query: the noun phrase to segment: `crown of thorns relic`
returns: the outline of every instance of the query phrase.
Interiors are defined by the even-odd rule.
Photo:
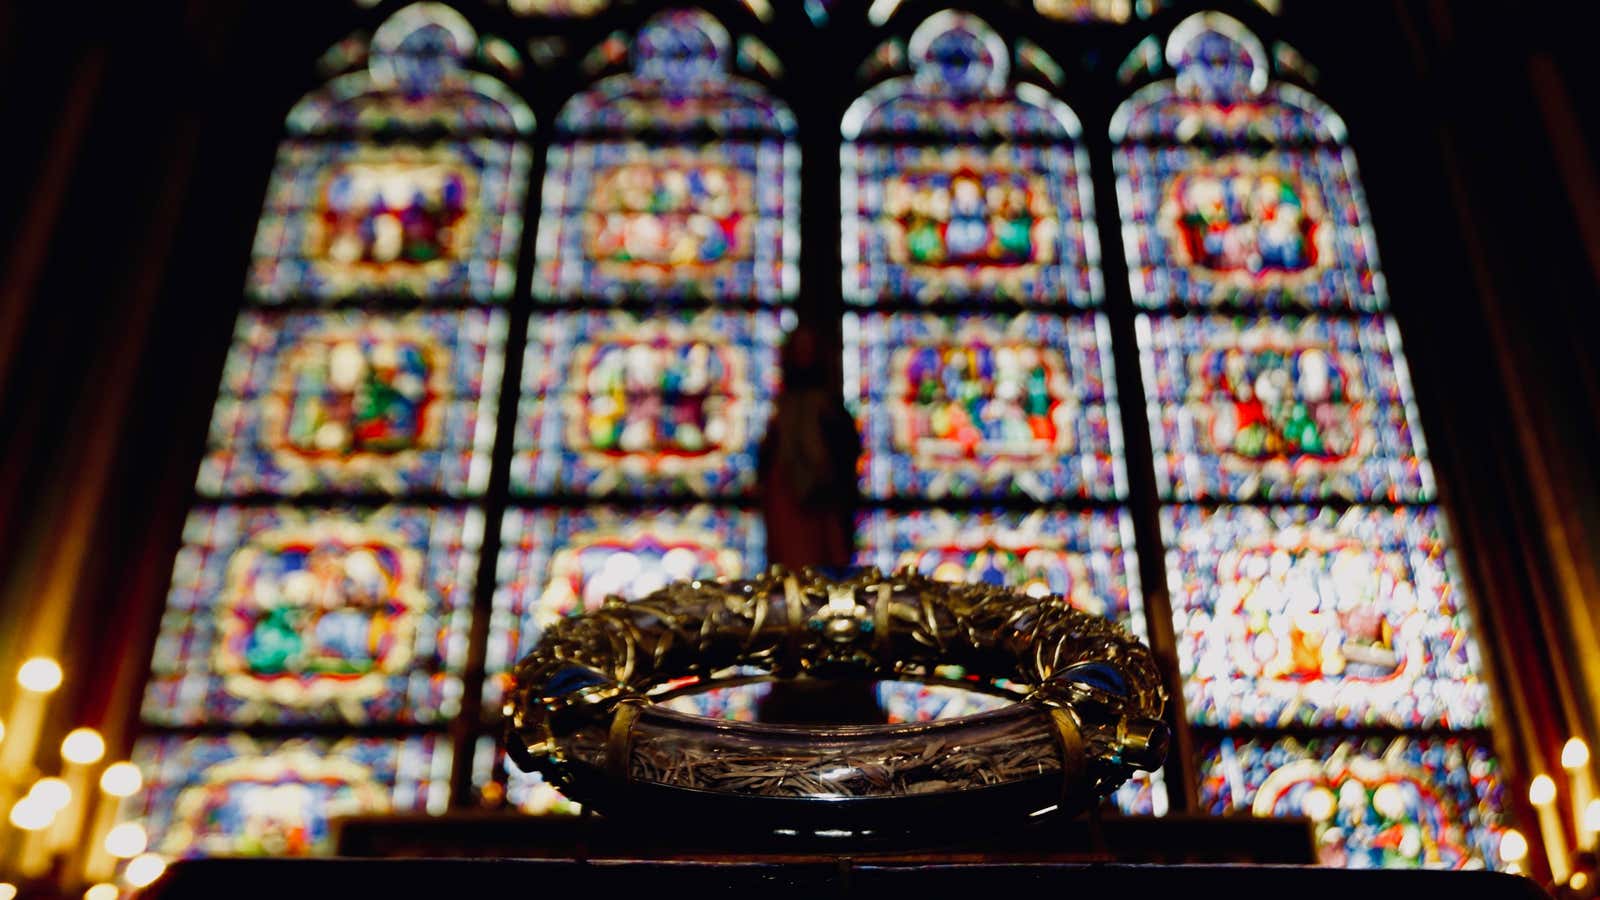
[[[632,603],[611,597],[601,608],[557,623],[516,667],[516,686],[507,698],[508,750],[522,769],[540,772],[573,798],[612,816],[646,808],[741,825],[812,829],[910,827],[926,812],[945,820],[969,807],[987,814],[1075,813],[1122,784],[1136,770],[1158,768],[1165,756],[1168,731],[1161,720],[1166,694],[1149,648],[1107,620],[1073,609],[1059,596],[1033,597],[994,586],[947,584],[907,572],[858,571],[839,578],[775,567],[752,580],[675,583]],[[897,679],[949,684],[1014,697],[1016,704],[963,718],[905,725],[793,726],[723,721],[681,714],[656,704],[669,696],[754,680],[799,677],[835,679]],[[952,665],[963,670],[958,681],[943,676]]]

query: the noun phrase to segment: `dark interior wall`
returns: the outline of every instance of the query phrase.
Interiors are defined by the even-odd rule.
[[[104,686],[138,679],[165,585],[240,293],[244,265],[284,111],[319,79],[313,64],[330,43],[379,16],[342,0],[193,0],[189,3],[15,4],[0,12],[0,63],[8,177],[0,187],[0,578],[0,659],[16,653],[18,631],[66,560],[68,595],[78,598],[65,660],[88,720],[113,696]],[[1490,629],[1524,636],[1503,667],[1533,685],[1557,684],[1578,648],[1560,628],[1534,627],[1583,571],[1563,579],[1559,545],[1548,540],[1553,507],[1536,499],[1538,483],[1555,490],[1568,553],[1586,565],[1600,525],[1600,495],[1585,463],[1600,456],[1600,380],[1591,324],[1600,236],[1585,229],[1587,201],[1572,172],[1594,171],[1600,110],[1577,30],[1548,15],[1510,16],[1501,5],[1401,2],[1348,4],[1287,0],[1279,29],[1322,73],[1317,90],[1350,125],[1436,465]],[[1163,32],[1199,4],[1180,2],[1151,25],[1095,30],[1079,57],[1062,60],[1070,75],[1103,86],[1070,98],[1090,130],[1101,128],[1117,96],[1109,72],[1147,29]],[[827,72],[828,92],[788,86],[803,122],[832,124],[853,68],[877,39],[864,32],[838,49],[839,64],[795,60],[778,32],[771,41],[792,68]],[[1509,722],[1548,746],[1590,712],[1523,689]],[[808,239],[805,302],[820,313],[837,303],[832,244]],[[806,209],[831,210],[832,183],[807,167]],[[543,123],[568,90],[531,95]],[[1576,127],[1551,130],[1553,97]],[[1232,2],[1215,4],[1261,22],[1264,12]],[[1568,642],[1553,654],[1539,652],[1539,635]],[[581,25],[578,53],[602,33]],[[71,534],[87,536],[81,557],[71,556]]]

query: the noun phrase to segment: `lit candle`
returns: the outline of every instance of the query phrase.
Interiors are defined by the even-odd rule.
[[[57,817],[50,831],[50,843],[53,853],[67,851],[78,843],[87,807],[91,781],[91,768],[103,758],[105,751],[105,742],[98,732],[90,728],[78,728],[69,733],[62,742],[63,778],[71,792],[68,803]]]
[[[116,823],[122,801],[138,792],[143,785],[140,770],[130,762],[111,763],[103,772],[100,779],[101,796],[97,804],[90,831],[87,835],[84,880],[91,883],[107,882],[114,873],[115,860],[104,844]]]
[[[1571,871],[1564,831],[1555,803],[1556,785],[1548,775],[1540,774],[1530,782],[1529,800],[1536,810],[1553,880],[1557,885],[1564,885],[1568,880]]]
[[[36,784],[35,790],[14,804],[9,815],[10,824],[23,833],[21,848],[16,861],[16,871],[25,879],[36,878],[44,874],[50,862],[45,833],[58,812],[53,803],[57,798],[51,789],[40,793]]]
[[[1561,763],[1568,775],[1571,790],[1575,833],[1579,849],[1589,851],[1596,849],[1595,832],[1585,827],[1584,817],[1589,804],[1596,799],[1590,766],[1590,750],[1582,739],[1574,737],[1567,742],[1562,751]]]
[[[43,725],[46,697],[61,685],[62,671],[58,663],[46,657],[34,657],[24,662],[17,672],[17,681],[21,689],[14,700],[0,753],[0,771],[15,773],[24,772],[31,765]]]

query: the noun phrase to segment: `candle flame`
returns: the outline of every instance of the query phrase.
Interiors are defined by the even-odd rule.
[[[1590,751],[1586,743],[1581,738],[1573,737],[1567,741],[1563,748],[1561,756],[1561,765],[1568,771],[1579,769],[1587,765],[1590,759]]]
[[[1556,786],[1554,781],[1547,775],[1542,774],[1537,776],[1531,781],[1528,794],[1530,803],[1536,806],[1545,806],[1554,802],[1556,795]]]

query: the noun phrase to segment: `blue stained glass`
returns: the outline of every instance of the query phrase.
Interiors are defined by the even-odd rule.
[[[198,490],[209,497],[255,493],[285,495],[321,491],[399,495],[432,491],[467,497],[485,489],[494,434],[506,322],[503,312],[473,310],[392,315],[344,311],[319,313],[246,311],[239,318],[198,479]]]
[[[1227,506],[1212,510],[1189,507],[1163,509],[1162,518],[1179,665],[1190,720],[1206,726],[1360,726],[1481,728],[1489,724],[1489,700],[1463,592],[1440,513],[1434,508],[1380,509],[1360,506],[1341,513],[1302,507],[1265,509]]]
[[[857,565],[876,566],[886,572],[907,569],[942,581],[991,583],[1035,595],[1054,594],[1066,598],[1075,608],[1114,619],[1142,637],[1145,630],[1130,516],[1122,510],[1094,511],[1039,510],[1031,512],[961,512],[938,510],[876,511],[861,515],[857,527]]]
[[[527,148],[513,142],[482,139],[421,145],[291,140],[282,144],[257,231],[248,282],[250,296],[268,302],[305,298],[332,300],[363,296],[504,300],[512,292],[521,231],[521,212],[530,159]]]
[[[1028,313],[1004,319],[978,315],[877,314],[847,315],[845,325],[845,399],[854,409],[864,445],[859,467],[862,491],[869,497],[979,498],[1020,497],[1042,500],[1077,497],[1117,500],[1126,489],[1107,324],[1098,314],[1066,318]]]
[[[1158,485],[1165,500],[1289,500],[1426,501],[1434,496],[1433,474],[1416,418],[1408,375],[1395,326],[1388,318],[1336,319],[1313,316],[1252,319],[1203,316],[1173,318],[1140,316],[1137,325]]]
[[[1386,306],[1385,285],[1351,151],[1334,147],[1245,152],[1216,151],[1201,147],[1123,145],[1115,155],[1132,290],[1140,305],[1160,307],[1172,302],[1202,306],[1226,304],[1376,310]]]
[[[534,494],[729,496],[743,494],[755,486],[757,452],[771,414],[779,373],[777,354],[783,333],[776,314],[719,312],[638,317],[626,312],[555,313],[536,324],[528,345],[512,467],[512,489]]]
[[[917,135],[966,141],[1001,138],[1024,142],[1065,142],[1079,137],[1080,123],[1068,107],[1035,85],[1023,83],[1009,89],[1010,56],[1004,40],[981,19],[966,13],[944,11],[929,17],[912,34],[907,52],[914,74],[885,81],[866,92],[847,111],[841,127],[846,140]]]
[[[759,514],[699,505],[688,509],[625,510],[611,507],[591,507],[579,510],[507,510],[502,529],[502,542],[486,657],[485,707],[498,712],[507,672],[533,647],[544,627],[560,618],[598,607],[609,593],[633,600],[676,580],[750,577],[765,568],[765,535]]]
[[[1343,143],[1346,129],[1341,119],[1319,99],[1294,85],[1268,83],[1268,55],[1258,39],[1236,20],[1216,12],[1193,14],[1173,30],[1166,47],[1166,57],[1177,73],[1174,79],[1151,84],[1137,91],[1112,117],[1111,133],[1114,141],[1174,141],[1238,145],[1247,142],[1284,143]]]
[[[755,83],[728,75],[732,59],[732,44],[726,29],[712,17],[699,10],[670,10],[653,16],[641,29],[634,46],[634,73],[609,77],[569,100],[558,115],[557,126],[563,134],[593,134],[652,130],[657,132],[792,135],[796,130],[795,118],[787,106]]]
[[[1508,825],[1509,805],[1501,769],[1488,747],[1470,738],[1397,737],[1393,739],[1329,737],[1305,741],[1294,738],[1248,740],[1228,738],[1200,749],[1201,810],[1213,816],[1247,810],[1258,816],[1304,816],[1312,820],[1320,863],[1357,868],[1477,868],[1502,866],[1498,847]]]
[[[1097,241],[1085,223],[1093,220],[1092,192],[1087,181],[1087,162],[1081,150],[1070,145],[1035,147],[1009,145],[924,147],[851,144],[844,149],[843,254],[846,297],[853,303],[870,304],[886,297],[904,297],[922,301],[998,299],[1040,305],[1097,303],[1102,292]]]
[[[221,736],[173,736],[140,738],[131,757],[143,773],[145,789],[132,801],[132,819],[143,823],[150,835],[151,849],[167,857],[327,855],[334,849],[330,820],[335,815],[443,812],[448,804],[452,752],[448,737],[259,739],[236,734]]]
[[[367,69],[338,77],[304,97],[289,114],[288,123],[292,134],[386,133],[401,134],[439,130],[531,134],[535,120],[524,102],[499,80],[464,68],[478,50],[478,36],[460,14],[443,4],[426,2],[409,5],[386,20],[373,35]]]
[[[774,140],[757,142],[726,141],[704,146],[649,146],[636,142],[582,142],[550,148],[537,253],[535,293],[543,299],[623,300],[634,297],[688,300],[752,300],[764,303],[784,303],[796,291],[798,275],[799,155],[793,144]]]
[[[344,722],[442,722],[457,714],[471,618],[471,597],[484,521],[477,511],[392,507],[376,510],[300,510],[284,507],[223,507],[194,510],[189,516],[154,654],[142,712],[145,722],[164,725]]]

